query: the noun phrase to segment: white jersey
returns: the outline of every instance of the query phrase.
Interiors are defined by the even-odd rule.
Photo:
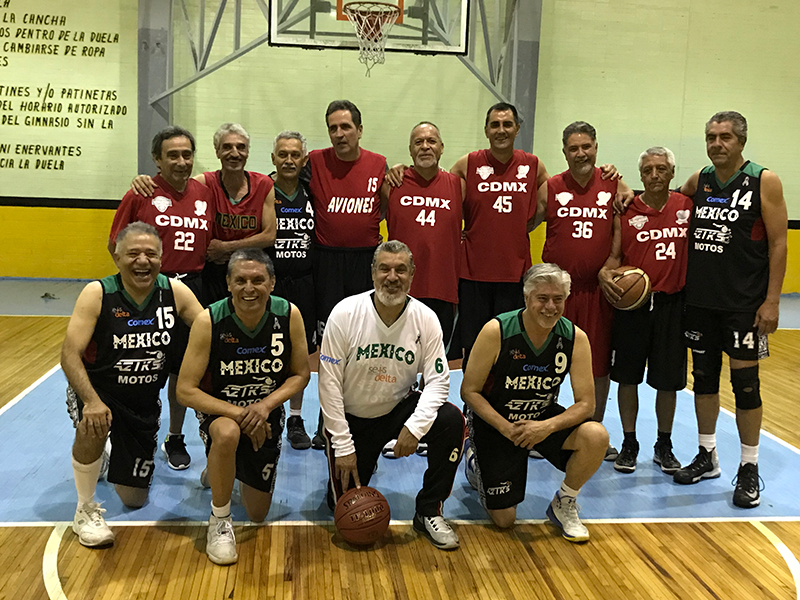
[[[434,311],[411,297],[399,318],[390,326],[386,326],[379,316],[373,302],[373,291],[347,297],[335,306],[327,323],[321,349],[319,373],[319,396],[326,429],[331,432],[335,456],[346,456],[356,451],[344,413],[363,418],[376,418],[389,413],[405,398],[421,373],[424,377],[425,385],[416,409],[405,425],[418,440],[428,432],[436,417],[438,409],[447,399],[449,390],[449,371],[443,343],[441,327]]]

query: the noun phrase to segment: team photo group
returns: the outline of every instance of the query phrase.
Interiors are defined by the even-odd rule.
[[[581,120],[565,126],[561,142],[567,169],[552,177],[537,156],[514,147],[522,119],[513,105],[500,102],[487,110],[484,129],[489,146],[441,166],[445,133],[425,120],[409,131],[410,166],[388,165],[385,156],[361,148],[362,114],[351,101],[330,102],[324,116],[331,147],[309,151],[303,133],[285,130],[276,136],[266,173],[246,170],[251,139],[241,124],[224,123],[212,137],[219,170],[193,174],[196,143],[192,133],[175,125],[161,130],[151,142],[157,176],[138,175],[117,209],[107,243],[118,273],[86,285],[76,302],[62,350],[69,414],[75,427],[72,461],[78,502],[72,529],[84,546],[109,546],[115,539],[95,495],[98,480],[105,477],[128,508],[146,504],[159,446],[172,470],[188,469],[186,409],[195,409],[207,461],[200,482],[212,492],[205,551],[212,563],[233,564],[238,558],[231,511],[235,480],[248,519],[262,523],[270,509],[284,437],[311,460],[327,460],[330,481],[319,493],[332,512],[348,490],[368,485],[381,457],[426,456],[427,464],[415,502],[414,529],[443,551],[459,548],[458,534],[442,514],[460,465],[494,526],[512,528],[525,495],[530,459],[544,459],[565,475],[545,514],[567,541],[586,542],[590,534],[578,516],[577,496],[606,459],[622,474],[635,471],[640,450],[636,432],[640,383],[654,388],[658,431],[650,458],[679,485],[721,476],[715,437],[723,353],[728,354],[741,456],[731,502],[751,509],[761,502],[758,457],[762,413],[758,361],[768,355],[767,336],[776,330],[787,254],[787,212],[779,176],[744,158],[748,122],[736,111],[717,112],[703,125],[709,165],[676,182],[674,153],[661,145],[643,149],[638,160],[640,183],[627,185],[614,165],[597,165],[598,132]],[[686,387],[690,350],[699,448],[673,448],[671,436],[678,392]],[[300,411],[312,369],[318,370],[319,418],[307,432]],[[603,423],[611,380],[617,383],[622,440],[610,440]],[[532,264],[529,233],[544,223],[546,233],[540,264]],[[463,368],[459,407],[450,402],[450,366]],[[169,434],[160,441],[161,390],[167,386]],[[567,374],[574,402],[558,402]]]

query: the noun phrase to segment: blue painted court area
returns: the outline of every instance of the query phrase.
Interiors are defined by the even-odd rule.
[[[717,437],[723,476],[691,486],[678,486],[653,463],[651,451],[656,432],[653,404],[654,393],[642,385],[638,433],[641,448],[637,470],[632,474],[619,474],[606,462],[579,495],[583,519],[675,519],[800,517],[797,476],[800,471],[800,451],[763,435],[760,452],[761,475],[766,483],[761,506],[748,511],[732,507],[732,484],[740,454],[734,419],[727,413],[720,414]],[[76,500],[69,453],[74,434],[65,406],[65,378],[59,369],[0,416],[0,453],[5,457],[0,472],[0,523],[72,521]],[[188,413],[185,430],[193,463],[187,471],[169,470],[160,449],[156,461],[156,471],[149,502],[140,510],[124,509],[110,485],[104,481],[98,484],[97,499],[104,503],[109,521],[204,521],[210,512],[211,492],[200,487],[199,478],[206,461],[194,417]],[[323,453],[315,450],[296,451],[284,440],[275,494],[268,521],[318,521],[332,518],[322,500],[328,473]],[[379,459],[379,468],[371,483],[388,497],[394,519],[409,520],[413,517],[414,497],[421,484],[426,459],[414,456],[398,460]],[[519,519],[541,519],[563,476],[544,460],[530,460],[526,501],[518,507]],[[675,452],[681,462],[690,462],[698,448],[692,394],[680,392],[673,437]],[[445,505],[445,517],[454,519],[485,520],[477,494],[466,482],[462,463],[450,498]],[[303,411],[308,431],[312,435],[318,409],[316,374],[312,374]],[[606,421],[613,442],[619,447],[621,433],[615,400],[616,392],[613,386]],[[460,408],[458,393],[462,372],[452,372],[451,399]],[[235,490],[233,511],[235,520],[247,520]],[[563,404],[571,402],[568,384],[561,399]],[[160,441],[168,428],[163,422]]]

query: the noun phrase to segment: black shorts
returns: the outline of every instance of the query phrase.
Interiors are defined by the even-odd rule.
[[[433,310],[437,317],[443,332],[443,339],[445,347],[446,356],[448,360],[456,360],[462,358],[462,352],[460,342],[460,336],[456,335],[458,319],[458,305],[438,299],[430,298],[418,298],[418,300]]]
[[[484,325],[497,315],[524,307],[523,287],[521,282],[483,282],[464,279],[459,279],[459,316],[461,335],[461,340],[464,350],[464,367],[465,369],[469,353],[477,337]]]
[[[149,487],[153,476],[155,454],[157,446],[157,438],[160,422],[161,403],[158,396],[153,398],[152,409],[145,414],[137,414],[104,393],[101,398],[111,411],[112,419],[110,434],[112,445],[107,479],[110,483],[145,489]],[[84,403],[71,386],[67,386],[67,410],[76,429],[81,419]]]
[[[769,356],[767,335],[758,335],[757,328],[753,326],[755,319],[755,312],[736,312],[704,308],[691,305],[687,305],[684,312],[684,333],[686,344],[693,350],[701,350],[711,353],[725,352],[729,357],[739,360],[749,361],[763,359]]]
[[[227,262],[223,264],[219,264],[207,261],[202,272],[202,298],[197,297],[203,306],[207,306],[230,295],[227,286]]]
[[[170,357],[168,363],[169,373],[178,375],[188,343],[190,328],[180,317],[176,317],[176,323],[173,330],[172,339],[170,346]],[[200,273],[188,274],[176,277],[189,288],[201,304],[205,306],[203,303],[203,279]],[[171,278],[175,278],[174,274],[164,274]]]
[[[462,453],[464,440],[464,419],[460,410],[448,401],[439,407],[436,418],[428,432],[420,441],[428,444],[427,462],[428,466],[423,478],[423,486],[416,499],[416,510],[422,516],[434,516],[440,514],[441,505],[450,494]],[[346,417],[356,450],[357,468],[361,485],[368,485],[383,447],[389,441],[397,438],[406,422],[415,411],[420,396],[420,392],[412,392],[389,413],[378,418],[361,418],[346,413]],[[331,457],[333,453],[329,446],[328,457],[330,480],[334,488],[328,491],[333,503],[342,493],[341,481],[333,477],[334,467]],[[330,434],[326,429],[325,435],[330,445]]]
[[[321,342],[325,325],[332,309],[342,300],[347,297],[373,289],[371,273],[371,264],[375,247],[359,248],[338,248],[316,245],[314,249],[314,283],[316,299],[317,341]]]
[[[526,488],[529,451],[516,445],[472,411],[468,412],[469,435],[475,458],[475,470],[479,480],[479,492],[482,504],[487,510],[498,510],[515,506],[524,500]],[[563,449],[564,442],[579,424],[553,433],[533,448],[559,470],[564,471],[573,451]],[[545,420],[558,415],[566,410],[562,405],[554,404],[549,407],[539,420]]]
[[[257,490],[270,494],[274,491],[276,473],[281,450],[282,432],[284,428],[285,414],[283,404],[271,411],[268,421],[271,427],[271,437],[267,439],[258,451],[253,451],[251,439],[242,432],[236,452],[236,479]],[[217,415],[197,415],[200,419],[200,436],[205,445],[207,457],[209,453],[213,442],[209,432],[210,424],[220,416]]]
[[[621,384],[638,385],[643,381],[645,370],[647,366],[647,382],[650,387],[663,391],[679,391],[686,387],[686,349],[683,339],[683,293],[667,294],[656,292],[651,297],[651,302],[634,311],[615,311],[611,337],[612,350],[610,375],[612,380]]]
[[[309,354],[313,354],[317,347],[315,299],[313,274],[309,273],[299,276],[283,275],[277,274],[273,294],[289,301],[298,308],[303,318]]]

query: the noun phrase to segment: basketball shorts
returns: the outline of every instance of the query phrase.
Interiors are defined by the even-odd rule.
[[[615,310],[612,332],[611,380],[623,384],[638,385],[643,381],[646,366],[648,385],[656,390],[667,391],[677,391],[686,387],[686,349],[683,339],[683,293],[668,294],[657,292],[651,296],[651,301],[634,311]]]
[[[313,354],[317,349],[316,318],[314,288],[313,273],[297,276],[277,274],[273,294],[289,301],[299,309],[303,319],[309,354]]]
[[[516,445],[472,411],[468,411],[468,421],[470,442],[475,454],[475,468],[479,481],[479,492],[482,504],[487,510],[497,510],[515,506],[524,500],[526,488],[529,450]],[[564,442],[579,425],[576,425],[553,433],[533,448],[559,470],[564,471],[573,451],[563,449]],[[545,420],[562,413],[566,410],[562,405],[552,404],[539,420]]]
[[[169,369],[169,373],[178,375],[188,343],[190,328],[181,318],[177,317],[169,352],[170,356],[168,363]],[[195,296],[199,302],[205,306],[203,298],[203,281],[200,273],[192,273],[180,276],[168,275],[171,278],[177,278],[189,288]]]
[[[157,436],[160,423],[161,403],[157,394],[152,400],[152,410],[141,413],[137,413],[107,394],[101,394],[101,398],[111,411],[112,417],[110,436],[112,445],[107,480],[111,483],[137,488],[149,488],[152,479],[154,467],[154,458],[157,446]],[[67,410],[76,429],[82,417],[84,403],[71,386],[67,386]]]
[[[202,273],[202,297],[197,297],[203,306],[207,306],[212,303],[227,297],[229,293],[227,285],[227,262],[223,264],[219,264],[207,261]]]
[[[573,282],[572,290],[567,299],[563,316],[570,320],[587,334],[591,348],[593,377],[597,378],[609,375],[611,348],[611,331],[614,314],[614,310],[603,294],[598,284],[590,285],[583,285]]]
[[[461,337],[464,350],[464,369],[473,345],[483,326],[494,317],[500,314],[524,307],[524,300],[522,282],[483,282],[464,279],[459,279],[459,314]]]
[[[460,336],[456,335],[458,319],[459,318],[458,305],[438,299],[432,298],[418,298],[418,300],[433,310],[437,317],[443,332],[443,338],[447,360],[456,360],[462,358],[462,352],[460,344]]]
[[[769,356],[767,335],[758,335],[758,329],[753,326],[755,319],[755,312],[734,312],[687,305],[684,312],[684,334],[686,343],[693,351],[700,350],[712,353],[725,352],[731,358],[748,361],[763,359]]]
[[[371,273],[371,264],[375,247],[357,248],[338,248],[316,245],[314,251],[314,265],[313,278],[315,290],[317,329],[317,340],[320,344],[324,332],[324,328],[331,311],[340,301],[347,297],[373,289]]]
[[[440,514],[441,505],[450,494],[463,449],[464,435],[464,418],[460,410],[450,403],[446,402],[439,407],[436,418],[428,432],[420,441],[428,444],[427,462],[428,466],[423,477],[423,486],[416,499],[416,510],[422,516],[435,516]],[[345,413],[356,451],[357,468],[361,485],[368,485],[383,447],[389,441],[397,438],[406,422],[415,411],[420,396],[420,392],[412,392],[390,412],[377,418],[362,418]],[[325,434],[328,445],[328,465],[332,487],[329,491],[330,503],[334,503],[342,494],[341,482],[335,478],[335,467],[330,446],[330,434],[326,429]]]
[[[281,449],[282,433],[284,428],[285,418],[284,408],[282,405],[271,411],[268,420],[271,427],[271,437],[267,439],[258,451],[254,451],[251,440],[246,434],[242,433],[239,442],[236,453],[236,479],[257,490],[270,494],[274,491],[275,480]],[[213,441],[209,431],[211,423],[219,417],[218,415],[202,415],[198,413],[200,421],[200,436],[205,445],[207,457],[210,451]]]

